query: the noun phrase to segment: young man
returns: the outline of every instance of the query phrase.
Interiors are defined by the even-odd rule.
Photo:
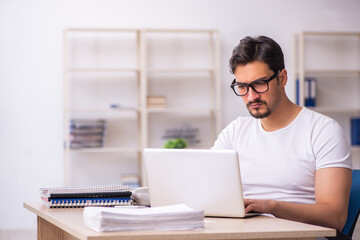
[[[234,50],[230,62],[231,71],[236,76],[231,86],[236,94],[242,98],[248,110],[252,117],[239,117],[228,125],[220,134],[212,149],[237,149],[239,157],[245,202],[246,212],[252,211],[271,214],[277,217],[334,228],[341,231],[346,221],[352,173],[352,163],[349,144],[339,124],[330,118],[290,102],[285,92],[285,86],[288,80],[281,48],[274,40],[264,36],[254,38],[250,37],[243,38]]]

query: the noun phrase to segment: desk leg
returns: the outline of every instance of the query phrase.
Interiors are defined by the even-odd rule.
[[[40,240],[75,240],[78,239],[72,236],[68,233],[59,228],[53,224],[38,216],[37,219],[37,239]]]
[[[37,228],[38,240],[45,240],[49,239],[56,240],[62,240],[63,238],[63,232],[62,230],[51,223],[42,218],[38,216],[37,219]]]

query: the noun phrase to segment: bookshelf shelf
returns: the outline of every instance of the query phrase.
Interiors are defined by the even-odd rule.
[[[318,112],[325,113],[348,113],[350,114],[355,113],[360,113],[360,108],[355,108],[337,107],[308,107],[308,108]]]
[[[158,108],[160,109],[154,108],[149,108],[146,110],[150,113],[199,113],[197,114],[206,113],[215,112],[215,110],[207,108],[162,108],[164,109]]]
[[[114,148],[108,147],[104,147],[106,148],[82,148],[76,149],[72,148],[70,151],[75,152],[80,152],[97,153],[117,153],[140,152],[141,150],[141,148],[118,148],[112,147]]]
[[[360,152],[360,146],[351,146],[351,150],[354,151]]]
[[[137,72],[140,70],[137,68],[70,68],[65,70],[65,71],[70,72]]]
[[[145,147],[164,147],[166,131],[185,127],[195,129],[199,133],[191,148],[210,148],[221,129],[219,58],[219,36],[217,30],[199,29],[113,29],[91,28],[71,28],[64,31],[64,62],[63,66],[64,82],[64,173],[65,185],[73,185],[104,184],[105,178],[112,182],[120,182],[122,180],[104,173],[98,180],[94,175],[86,175],[94,171],[101,172],[100,167],[108,169],[102,171],[113,171],[117,168],[127,174],[136,174],[144,184],[144,176],[141,152]],[[76,134],[70,135],[70,119],[101,119],[107,123],[102,147],[92,148],[69,148]],[[82,182],[75,176],[80,174],[94,182]],[[87,166],[79,167],[81,162]],[[137,161],[137,166],[130,165]],[[122,175],[116,171],[117,176]],[[121,161],[121,167],[117,165]]]
[[[190,69],[191,68],[183,69],[150,69],[152,68],[148,69],[147,68],[147,72],[152,73],[192,73],[196,72],[203,73],[210,73],[214,71],[213,69],[208,68],[202,68],[194,69],[196,68]]]
[[[360,70],[352,69],[304,69],[304,72],[307,74],[327,75],[355,75],[360,74]],[[298,70],[297,71],[298,74],[302,71]]]
[[[141,110],[137,108],[92,108],[75,108],[66,110],[64,111],[68,112],[106,112],[110,113],[119,112],[138,112]]]

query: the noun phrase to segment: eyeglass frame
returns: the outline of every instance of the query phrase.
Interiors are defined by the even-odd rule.
[[[233,90],[236,95],[239,96],[243,96],[247,95],[249,91],[249,87],[251,87],[252,88],[254,92],[259,93],[264,93],[268,91],[269,89],[269,82],[274,79],[278,77],[278,76],[281,71],[282,70],[278,70],[277,72],[273,74],[270,78],[266,79],[259,79],[255,80],[248,84],[246,83],[242,83],[236,82],[236,80],[235,78],[230,86]],[[267,90],[262,92],[257,91],[253,85],[253,83],[258,82],[260,81],[262,81],[266,82],[267,86]],[[247,89],[246,93],[241,95],[237,93],[234,87],[238,85],[240,85],[238,84],[244,85],[248,88]]]

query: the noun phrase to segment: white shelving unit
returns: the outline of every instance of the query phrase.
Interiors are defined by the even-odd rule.
[[[190,146],[194,148],[209,148],[221,129],[220,106],[219,53],[219,33],[215,30],[166,30],[144,29],[65,29],[64,34],[64,117],[64,173],[65,185],[101,184],[120,181],[120,171],[136,173],[143,183],[143,175],[141,155],[142,149],[148,147],[162,147],[165,141],[162,137],[166,129],[176,128],[186,125],[199,129],[198,136],[201,142]],[[70,119],[105,119],[107,132],[104,146],[100,148],[70,148]],[[166,96],[166,108],[148,108],[147,99],[149,95]],[[110,108],[114,104],[119,107]]]
[[[350,143],[351,132],[350,119],[353,117],[360,117],[360,37],[360,33],[356,32],[302,32],[294,36],[294,79],[299,80],[299,87],[296,89],[300,105],[305,106],[305,77],[315,77],[317,82],[316,102],[316,106],[309,108],[329,116],[338,121],[347,135]],[[354,168],[360,168],[360,146],[352,146],[352,151]]]

